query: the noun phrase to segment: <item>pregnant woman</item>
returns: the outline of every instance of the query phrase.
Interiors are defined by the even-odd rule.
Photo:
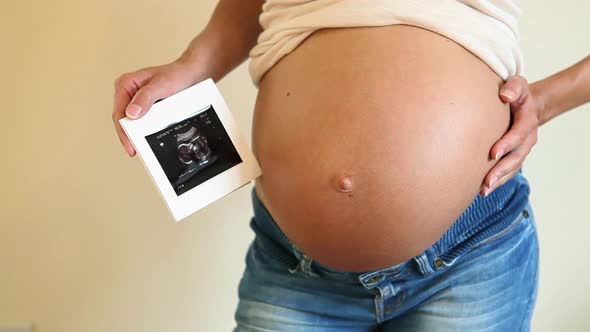
[[[252,192],[254,215],[250,225],[257,234],[247,254],[246,269],[239,287],[240,300],[236,315],[238,331],[528,331],[536,294],[538,251],[533,215],[528,202],[529,186],[520,171],[501,178],[488,171],[505,155],[510,158],[508,144],[492,146],[507,132],[511,123],[510,107],[497,96],[507,77],[521,73],[522,62],[517,40],[517,22],[520,10],[515,1],[450,0],[412,1],[302,0],[220,0],[208,25],[175,62],[122,75],[117,81],[113,118],[123,145],[131,157],[135,153],[116,120],[141,117],[155,102],[206,78],[220,79],[250,56],[250,74],[259,88],[253,122],[253,149],[263,171]]]

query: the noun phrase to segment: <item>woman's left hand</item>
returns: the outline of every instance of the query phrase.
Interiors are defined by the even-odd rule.
[[[480,193],[483,197],[487,196],[497,188],[505,183],[517,173],[527,156],[537,141],[537,132],[539,124],[539,115],[541,111],[542,104],[539,99],[535,97],[529,88],[528,82],[521,76],[515,76],[508,79],[499,92],[500,99],[504,102],[509,103],[512,115],[512,125],[508,132],[499,140],[494,145],[491,150],[491,158],[498,161],[485,177],[483,182],[484,186]]]

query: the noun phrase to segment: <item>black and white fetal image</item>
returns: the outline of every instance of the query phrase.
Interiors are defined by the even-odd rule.
[[[213,106],[209,106],[206,110],[177,123],[171,125],[162,130],[145,137],[176,193],[179,196],[215,176],[241,163],[242,161],[230,138],[214,110]]]

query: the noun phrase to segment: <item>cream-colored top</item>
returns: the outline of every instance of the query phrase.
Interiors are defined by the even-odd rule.
[[[249,69],[253,82],[257,85],[261,77],[284,56],[292,51],[316,30],[323,28],[377,26],[403,24],[421,27],[438,33],[460,44],[480,58],[501,77],[505,79],[512,75],[522,73],[523,63],[519,43],[518,20],[521,12],[518,0],[363,0],[268,0],[264,3],[260,21],[264,30],[259,36],[257,45],[250,52],[251,61]]]

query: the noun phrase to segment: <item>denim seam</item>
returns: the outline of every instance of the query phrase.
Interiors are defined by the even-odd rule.
[[[379,287],[379,294],[375,296],[374,301],[376,319],[378,323],[382,323],[384,321],[385,317],[383,308],[383,304],[384,300],[383,298],[381,289]]]
[[[538,265],[538,261],[537,263],[537,268],[535,269],[535,273],[533,279],[537,284],[533,288],[529,294],[529,300],[527,306],[527,319],[530,321],[533,309],[535,302],[533,299],[533,295],[538,287],[538,281],[537,282],[539,268]],[[527,321],[528,320],[523,320],[520,327],[519,331],[522,331],[524,325]],[[527,261],[527,267],[530,261],[530,255]],[[537,236],[533,232],[532,236]],[[531,253],[531,257],[533,254],[535,253]]]

